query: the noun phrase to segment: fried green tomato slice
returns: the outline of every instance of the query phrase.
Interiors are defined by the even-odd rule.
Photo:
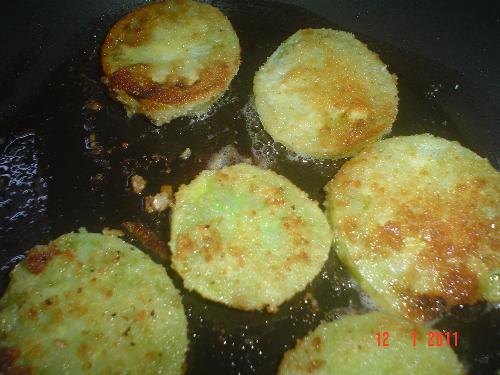
[[[243,310],[266,310],[274,312],[280,304],[304,288],[320,271],[329,254],[332,240],[332,233],[326,218],[316,202],[310,200],[306,194],[285,178],[271,171],[245,164],[239,164],[214,171],[204,171],[187,185],[183,185],[176,194],[176,201],[172,217],[170,246],[172,253],[172,266],[181,276],[187,289],[196,291],[204,297]]]
[[[456,305],[469,304],[484,300],[496,303],[500,301],[500,240],[498,231],[500,210],[500,174],[484,159],[459,144],[429,135],[417,135],[388,139],[374,144],[346,163],[326,188],[329,218],[334,229],[337,253],[363,288],[382,308],[415,320],[431,320]]]
[[[10,283],[6,292],[0,300],[0,373],[7,374],[179,374],[183,372],[188,343],[187,332],[187,322],[180,296],[162,266],[154,263],[148,256],[133,246],[115,237],[86,233],[72,233],[61,236],[47,245],[34,247],[22,262],[12,271]]]
[[[338,158],[353,155],[368,144],[379,139],[390,131],[398,111],[398,92],[396,84],[396,76],[389,73],[386,66],[377,55],[350,33],[328,29],[306,29],[298,31],[283,42],[254,76],[254,91],[256,108],[263,126],[275,141],[281,142],[290,150],[302,155],[318,158]]]
[[[278,370],[279,375],[305,374],[326,375],[373,375],[380,374],[405,375],[409,374],[418,375],[436,374],[457,375],[466,374],[453,350],[448,346],[446,336],[441,332],[433,331],[412,322],[377,312],[373,312],[363,315],[356,315],[345,317],[335,321],[323,323],[303,339],[298,340],[296,347],[286,352]],[[454,336],[450,337],[450,346],[454,345]],[[443,346],[430,346],[429,344],[436,345],[441,342]]]
[[[112,96],[124,105],[129,115],[141,112],[157,125],[162,125],[180,116],[203,114],[223,94],[238,71],[240,60],[240,48],[238,38],[227,17],[213,5],[188,0],[166,0],[145,5],[133,11],[118,21],[110,30],[103,44],[101,55],[101,62],[105,76],[103,81]]]

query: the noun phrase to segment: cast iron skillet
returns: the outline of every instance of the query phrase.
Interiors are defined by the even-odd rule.
[[[101,231],[103,227],[119,228],[124,221],[141,223],[168,242],[169,214],[149,215],[144,213],[141,198],[131,192],[127,180],[134,172],[144,176],[148,182],[145,194],[155,194],[162,184],[180,185],[188,182],[205,167],[210,155],[231,143],[242,154],[284,175],[321,203],[324,198],[322,188],[344,161],[316,162],[300,158],[275,145],[263,131],[252,107],[252,79],[255,71],[284,39],[301,27],[330,27],[344,29],[345,19],[334,17],[338,4],[323,4],[330,19],[322,18],[298,7],[259,0],[250,2],[215,2],[230,19],[240,39],[242,50],[242,66],[229,91],[208,117],[201,119],[178,119],[159,130],[142,117],[127,118],[121,106],[107,97],[100,82],[99,49],[106,32],[119,17],[137,6],[140,2],[115,3],[104,15],[97,10],[98,5],[90,1],[85,26],[67,51],[32,50],[31,63],[21,59],[8,73],[20,72],[16,79],[6,73],[4,82],[18,84],[26,90],[16,90],[2,102],[2,152],[0,162],[0,260],[3,289],[7,283],[9,270],[23,258],[24,252],[37,243],[46,243],[58,235],[84,227],[91,231]],[[164,265],[182,294],[189,322],[190,349],[187,360],[188,374],[213,373],[274,374],[284,352],[322,320],[335,319],[344,314],[367,311],[369,305],[333,254],[320,274],[307,289],[282,306],[277,314],[240,312],[205,300],[182,289],[182,281],[169,267],[169,259],[162,259],[155,250],[131,235],[130,239]],[[491,160],[497,168],[499,163],[498,108],[483,89],[496,89],[480,79],[481,90],[468,79],[446,65],[400,48],[401,43],[389,43],[359,32],[355,35],[379,55],[399,77],[400,109],[392,135],[406,135],[427,132],[458,141]],[[478,304],[474,306],[460,306],[435,323],[435,327],[452,332],[458,331],[460,339],[457,354],[472,374],[489,374],[500,368],[500,313],[497,305]],[[28,66],[42,60],[45,53],[61,56],[56,69],[43,75],[43,84],[27,86],[23,78],[33,73]],[[90,98],[104,105],[101,111],[93,111],[85,105]],[[192,151],[191,158],[184,160],[178,157],[188,146]],[[69,22],[81,23],[74,11],[68,9]],[[44,24],[39,27],[51,33],[50,25]],[[361,20],[365,8],[358,8]],[[319,1],[310,6],[316,8],[323,3]],[[55,11],[65,14],[60,5]]]

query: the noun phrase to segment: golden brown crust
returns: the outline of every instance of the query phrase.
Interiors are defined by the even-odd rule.
[[[32,249],[28,254],[26,260],[26,266],[29,271],[34,274],[38,274],[44,271],[46,267],[51,260],[55,256],[65,256],[67,259],[72,260],[74,259],[74,254],[70,251],[62,251],[56,247],[51,246],[46,249],[40,250],[36,248]]]
[[[146,111],[161,109],[163,104],[172,105],[179,105],[193,102],[204,98],[208,92],[219,91],[223,91],[226,86],[227,77],[230,76],[230,65],[223,63],[201,71],[199,79],[193,84],[189,84],[183,81],[182,77],[170,77],[165,83],[158,83],[153,81],[148,73],[149,67],[145,65],[137,65],[121,69],[111,74],[105,81],[108,87],[113,91],[123,91],[135,99],[143,103],[142,109]]]
[[[64,235],[45,246],[38,246],[12,271],[10,284],[0,301],[0,374],[29,374],[27,365],[33,374],[73,374],[86,372],[106,374],[117,373],[156,373],[179,374],[188,346],[187,325],[180,296],[163,268],[149,259],[144,253],[116,237],[82,232]],[[149,361],[144,361],[150,354],[154,357]]]
[[[239,68],[239,46],[237,38],[227,18],[217,9],[207,4],[203,4],[188,0],[167,0],[169,1],[148,4],[130,13],[118,21],[109,32],[102,47],[101,62],[105,76],[103,81],[113,97],[124,104],[130,113],[138,112],[143,113],[158,124],[165,123],[176,117],[206,108],[225,91]]]
[[[145,41],[149,39],[154,28],[159,24],[160,18],[158,17],[161,9],[157,3],[150,3],[139,8],[121,18],[112,28],[107,35],[102,48],[101,62],[103,67],[104,72],[107,76],[112,72],[108,57],[112,50],[122,43],[136,47],[142,45]],[[166,15],[172,17],[168,12]]]
[[[426,312],[426,305],[434,306],[441,304],[443,307],[475,303],[479,298],[477,277],[468,264],[470,256],[481,257],[481,248],[500,249],[500,243],[496,229],[491,224],[491,220],[482,214],[479,202],[484,202],[477,184],[471,182],[468,189],[457,188],[447,196],[437,196],[427,195],[423,198],[408,201],[396,208],[392,219],[371,233],[370,238],[365,238],[365,245],[378,254],[385,252],[397,252],[401,250],[405,238],[421,238],[425,240],[425,247],[417,256],[415,263],[416,267],[409,279],[418,278],[418,273],[429,268],[435,269],[437,281],[441,286],[442,293],[430,294],[404,294],[412,303],[408,307],[409,315],[414,317]],[[426,318],[434,318],[433,313],[426,313]],[[435,315],[442,311],[434,311]]]
[[[334,150],[339,154],[348,154],[351,149],[361,142],[377,138],[381,133],[385,133],[386,129],[396,119],[397,107],[393,103],[391,98],[385,98],[385,102],[379,103],[372,100],[368,94],[373,91],[368,82],[361,78],[355,79],[348,62],[339,58],[332,58],[325,63],[321,70],[308,67],[295,68],[288,72],[282,82],[286,85],[288,80],[292,81],[297,77],[304,81],[313,83],[305,91],[303,86],[290,91],[295,94],[304,95],[315,110],[322,115],[323,122],[318,132],[319,145],[328,150]],[[338,120],[341,126],[332,126],[332,116],[325,110],[329,108],[337,108],[342,110]],[[355,112],[362,113],[364,118],[350,118],[349,114]],[[381,67],[385,65],[376,54],[372,54]],[[320,83],[317,78],[321,77]]]
[[[346,163],[327,187],[328,203],[342,258],[358,273],[368,289],[385,299],[404,315],[413,319],[429,320],[456,305],[471,304],[483,299],[498,299],[498,284],[494,285],[492,275],[500,266],[500,237],[498,233],[500,176],[486,161],[457,144],[426,135],[394,138],[371,146],[357,157]],[[373,284],[383,279],[390,283],[389,288]]]
[[[5,347],[1,346],[0,349],[0,374],[5,375],[31,375],[32,373],[31,369],[27,366],[17,365],[16,364],[21,355],[21,353],[19,349],[15,347]]]
[[[125,222],[121,224],[131,236],[136,239],[139,240],[142,245],[164,260],[169,259],[169,254],[167,250],[167,245],[152,231],[141,223],[131,222]]]
[[[367,46],[355,39],[352,34],[328,29],[307,29],[300,30],[283,42],[257,73],[254,80],[254,90],[256,107],[263,125],[273,138],[297,153],[322,158],[335,158],[353,155],[368,144],[389,132],[396,117],[398,108],[397,77],[389,73],[378,55],[369,50]]]
[[[220,170],[204,171],[189,184],[181,186],[176,194],[176,201],[172,216],[170,242],[173,268],[181,275],[188,290],[195,290],[206,298],[245,310],[267,310],[273,313],[281,303],[303,288],[319,271],[328,255],[331,243],[331,232],[325,217],[315,202],[310,201],[306,195],[286,179],[270,171],[266,171],[247,164],[237,164]]]
[[[280,375],[319,374],[323,375],[340,374],[361,374],[365,375],[384,374],[405,374],[422,375],[433,374],[464,375],[464,370],[453,350],[445,345],[439,350],[429,350],[427,340],[432,334],[437,333],[414,323],[377,312],[373,312],[363,315],[351,315],[343,317],[332,322],[323,322],[312,332],[298,340],[294,348],[287,351],[284,355],[277,372]],[[388,335],[388,341],[377,342],[377,331],[381,336]],[[381,346],[386,342],[387,346]],[[378,343],[382,344],[379,348]]]

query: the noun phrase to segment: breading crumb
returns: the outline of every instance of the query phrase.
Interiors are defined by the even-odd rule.
[[[158,193],[153,196],[149,196],[145,197],[144,205],[146,212],[151,213],[158,212],[162,212],[168,208],[173,204],[173,191],[171,185],[163,185],[161,188],[160,193]]]
[[[252,164],[251,159],[247,158],[243,158],[238,151],[233,145],[229,144],[229,145],[223,147],[216,153],[212,155],[207,163],[207,169],[214,170],[224,168],[222,167],[233,165],[242,162],[249,164]]]
[[[89,99],[88,101],[87,99],[86,105],[85,105],[87,109],[94,111],[100,111],[103,107],[103,105],[98,101],[94,99]]]
[[[179,156],[181,159],[186,160],[191,156],[192,152],[190,148],[186,148]]]
[[[104,227],[102,231],[103,235],[109,236],[120,237],[124,236],[124,232],[118,229],[114,229],[106,227]]]
[[[171,197],[172,199],[173,195],[173,189],[171,185],[170,185],[164,184],[166,185],[162,185],[160,189],[160,192],[164,193],[168,193]]]
[[[143,177],[139,175],[133,175],[130,180],[133,192],[137,194],[141,194],[144,189],[145,188],[147,183]]]

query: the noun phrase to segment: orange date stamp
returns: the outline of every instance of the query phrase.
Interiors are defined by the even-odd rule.
[[[459,336],[458,332],[453,332],[429,331],[425,340],[424,344],[426,343],[428,347],[441,347],[445,346],[452,347],[458,347],[459,340]],[[377,331],[375,337],[377,346],[382,347],[389,347],[391,339],[390,338],[390,333],[387,331]],[[413,346],[415,347],[419,344],[421,344],[420,340],[416,339],[422,335],[420,333],[414,330],[409,338],[412,339]]]

